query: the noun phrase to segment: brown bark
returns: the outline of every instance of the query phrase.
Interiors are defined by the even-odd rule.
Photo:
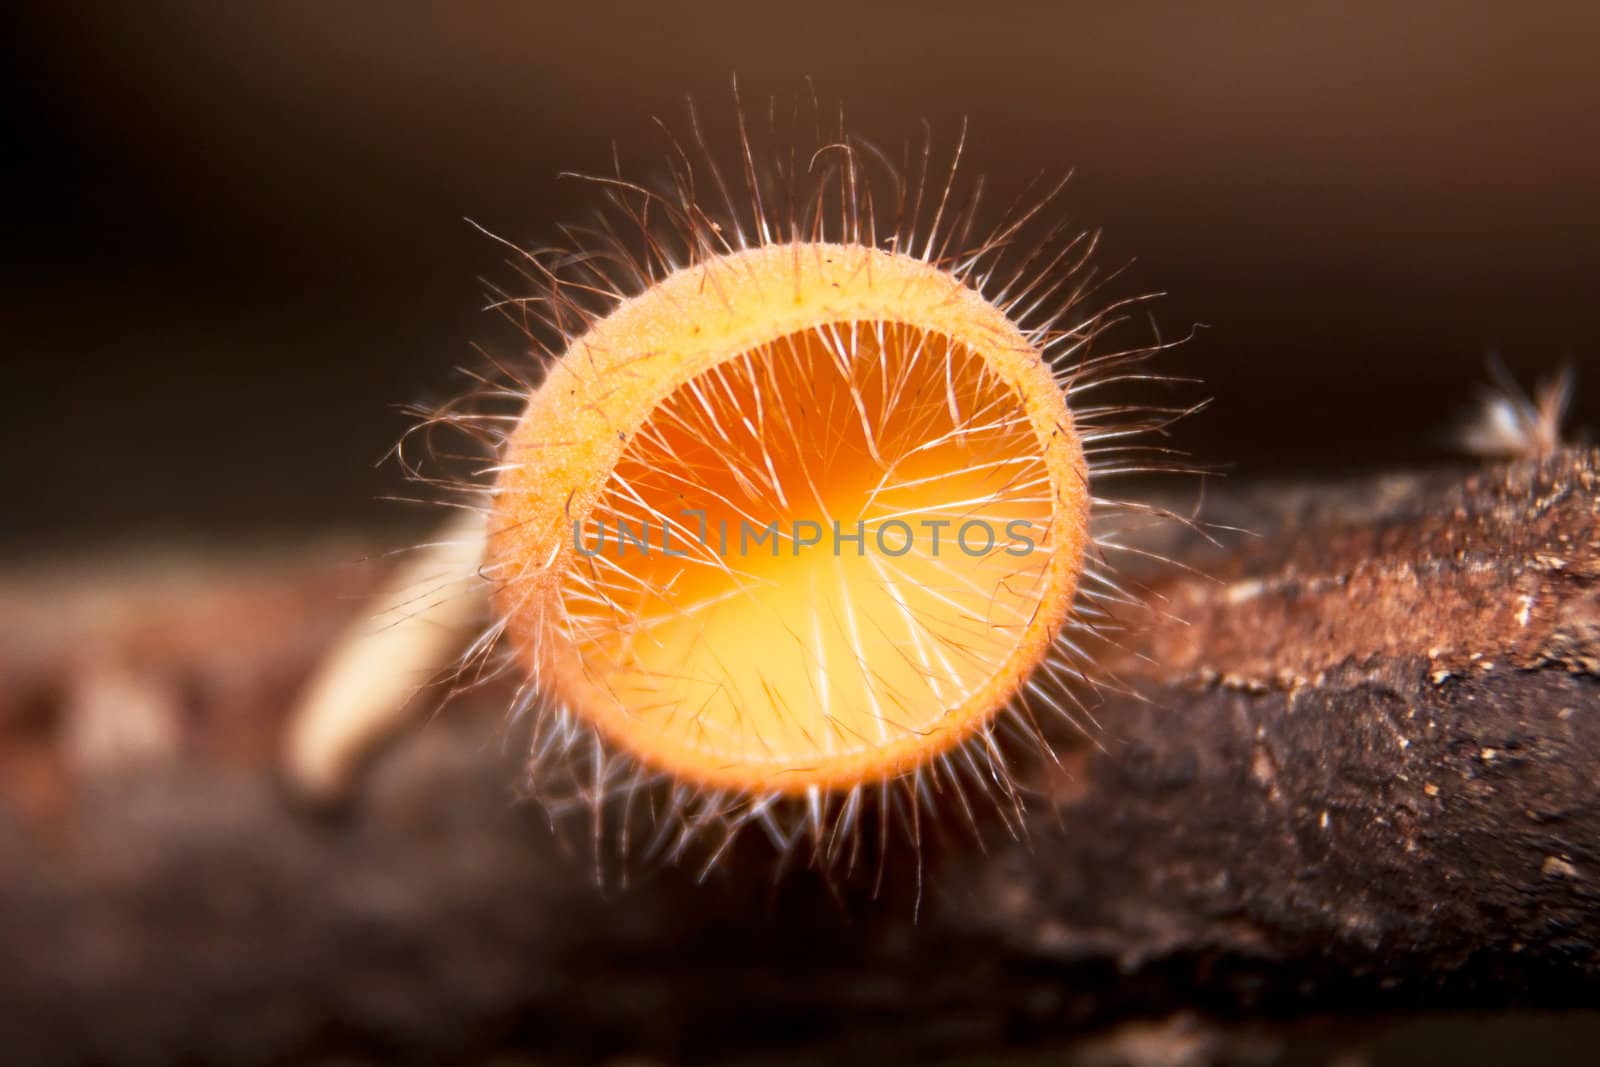
[[[520,1049],[554,1060],[628,1051],[687,1057],[823,1054],[850,1062],[1005,1049],[1177,1011],[1255,1020],[1474,1007],[1594,1005],[1600,986],[1600,453],[1564,453],[1545,463],[1321,488],[1264,490],[1212,501],[1212,518],[1256,531],[1215,546],[1182,531],[1161,547],[1205,575],[1151,578],[1151,611],[1102,661],[1142,696],[1102,694],[1094,742],[1018,768],[1034,795],[1023,840],[990,834],[983,852],[954,832],[928,853],[920,917],[911,915],[912,873],[892,857],[882,895],[801,872],[773,882],[771,854],[751,841],[702,883],[669,868],[602,891],[538,810],[511,801],[519,760],[498,743],[505,691],[480,689],[386,752],[349,810],[317,814],[291,802],[272,772],[276,735],[289,700],[371,577],[325,561],[345,551],[227,566],[177,582],[161,564],[8,581],[0,592],[0,863],[0,1042],[19,1060],[272,1062],[337,1049],[421,1059]]]

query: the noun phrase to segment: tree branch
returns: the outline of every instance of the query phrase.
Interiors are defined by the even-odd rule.
[[[0,855],[9,874],[0,888],[0,1042],[42,1060],[265,1062],[344,1048],[420,1059],[522,1048],[552,1059],[629,1051],[681,1056],[823,1053],[848,1062],[1006,1048],[1178,1010],[1265,1018],[1483,1006],[1592,1004],[1600,989],[1600,454],[1567,452],[1547,461],[1461,475],[1404,476],[1344,487],[1266,490],[1213,501],[1212,519],[1258,531],[1217,548],[1181,530],[1156,547],[1206,575],[1147,579],[1149,611],[1099,657],[1137,696],[1104,692],[1093,741],[1021,768],[1032,793],[1024,840],[990,836],[985,853],[954,834],[928,856],[918,918],[910,869],[892,865],[879,899],[804,872],[773,882],[771,854],[751,843],[697,886],[691,872],[664,870],[603,893],[536,809],[508,802],[520,762],[498,742],[506,692],[480,689],[384,754],[351,809],[329,817],[296,807],[274,779],[275,738],[288,702],[372,578],[313,558],[234,565],[175,586],[168,570],[10,580],[0,590]]]

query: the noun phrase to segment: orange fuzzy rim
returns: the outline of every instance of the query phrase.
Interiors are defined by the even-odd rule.
[[[1009,317],[957,277],[918,258],[856,244],[780,243],[720,255],[672,274],[594,323],[550,368],[507,441],[495,490],[487,561],[512,650],[542,691],[643,765],[704,788],[780,794],[838,791],[908,775],[983,730],[1019,691],[1067,621],[1083,565],[1090,500],[1084,448],[1052,370]],[[768,530],[778,533],[751,546],[742,533]]]

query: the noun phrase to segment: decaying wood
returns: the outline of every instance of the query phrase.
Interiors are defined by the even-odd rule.
[[[752,842],[697,885],[690,871],[660,870],[599,890],[580,851],[513,795],[520,760],[502,741],[503,690],[473,692],[382,755],[347,811],[312,813],[292,802],[273,771],[284,709],[374,577],[315,557],[236,564],[177,582],[163,566],[12,578],[0,590],[0,947],[0,1046],[16,1059],[269,1062],[340,1050],[421,1059],[522,1049],[545,1061],[627,1052],[686,1057],[808,1055],[861,1063],[1010,1048],[1176,1011],[1254,1020],[1487,1006],[1573,1007],[1600,1003],[1600,454],[1563,453],[1542,464],[1213,499],[1212,518],[1256,531],[1212,545],[1184,533],[1162,547],[1201,572],[1151,579],[1149,612],[1104,660],[1140,697],[1102,693],[1094,741],[1019,769],[1034,794],[1025,840],[990,834],[982,851],[955,832],[928,856],[918,918],[911,872],[891,864],[880,896],[799,871],[773,883],[771,855]]]

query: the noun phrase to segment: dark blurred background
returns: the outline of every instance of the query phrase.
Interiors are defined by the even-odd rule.
[[[679,9],[665,4],[39,4],[11,15],[13,87],[4,104],[5,507],[0,542],[9,551],[175,537],[214,542],[413,519],[382,496],[404,490],[397,468],[377,463],[407,422],[395,405],[440,399],[459,386],[450,369],[517,342],[481,305],[486,282],[514,284],[502,250],[463,221],[530,243],[587,214],[593,192],[556,172],[607,167],[614,139],[633,174],[648,174],[661,151],[652,116],[680,121],[685,92],[727,118],[729,73],[738,70],[748,100],[803,92],[807,74],[865,136],[896,148],[926,118],[945,139],[971,117],[971,164],[1008,189],[1044,168],[1077,168],[1065,206],[1083,225],[1105,227],[1107,263],[1138,259],[1122,290],[1166,289],[1157,319],[1170,335],[1209,324],[1167,367],[1203,377],[1217,402],[1181,435],[1192,451],[1243,476],[1328,475],[1446,458],[1446,435],[1483,381],[1491,351],[1527,382],[1570,358],[1579,367],[1578,423],[1600,413],[1600,127],[1600,6],[1592,3],[1007,4],[947,2],[788,5],[775,11],[717,0]]]

